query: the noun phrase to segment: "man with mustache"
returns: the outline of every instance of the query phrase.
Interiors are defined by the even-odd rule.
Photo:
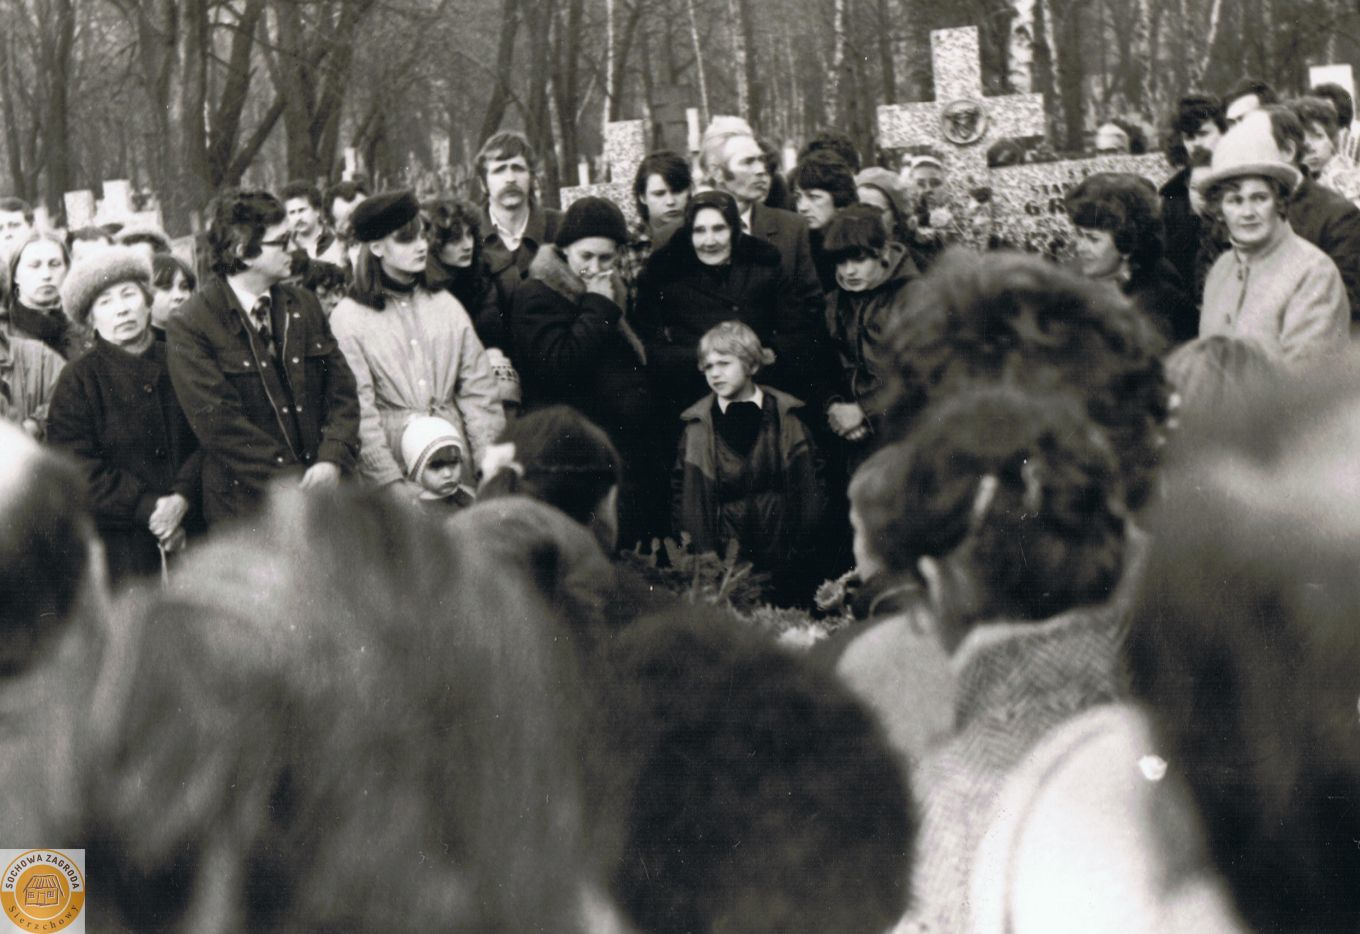
[[[513,265],[523,278],[540,246],[553,241],[562,217],[561,212],[542,207],[534,196],[534,177],[538,165],[536,153],[524,135],[515,131],[499,131],[489,138],[476,156],[475,165],[487,195],[481,228],[485,233],[483,250],[494,278]]]

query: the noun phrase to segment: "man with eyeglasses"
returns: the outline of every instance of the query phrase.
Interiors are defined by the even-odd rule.
[[[291,272],[288,223],[283,205],[269,192],[228,190],[210,204],[207,243],[213,276],[183,307],[167,328],[168,365],[175,391],[205,455],[202,476],[203,513],[209,524],[248,515],[258,506],[271,480],[295,473],[302,489],[332,486],[356,464],[359,412],[355,380],[314,294],[284,282]]]

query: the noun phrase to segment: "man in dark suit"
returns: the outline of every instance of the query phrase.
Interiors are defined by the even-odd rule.
[[[217,197],[211,207],[207,239],[214,276],[171,320],[167,328],[168,367],[177,397],[206,455],[202,470],[203,513],[209,525],[248,514],[258,505],[271,479],[298,470],[302,488],[335,486],[343,472],[353,468],[358,450],[359,410],[355,379],[330,330],[317,298],[303,288],[284,284],[291,267],[285,207],[268,192],[230,190]]]
[[[794,212],[768,207],[763,202],[770,189],[771,179],[760,147],[748,124],[736,118],[719,118],[706,129],[701,146],[702,167],[711,185],[732,195],[738,203],[744,231],[769,241],[780,251],[782,273],[790,280],[806,312],[820,320],[824,304],[824,297],[813,260],[807,223]]]

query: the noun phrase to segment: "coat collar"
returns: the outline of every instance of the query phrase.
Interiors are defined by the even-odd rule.
[[[135,355],[120,348],[96,334],[94,340],[92,351],[100,359],[107,361],[110,365],[137,373],[153,374],[159,372],[165,361],[165,343],[153,340],[149,349],[143,355]]]
[[[586,293],[586,287],[582,278],[572,271],[560,250],[552,244],[545,244],[540,247],[529,268],[529,278],[543,282],[547,287],[572,303],[578,302]],[[618,276],[614,274],[612,281],[614,296],[613,301],[621,308],[626,307],[626,292]]]
[[[803,407],[804,403],[795,397],[767,385],[761,384],[760,389],[764,396],[763,410],[767,411],[772,407],[776,409],[781,417],[786,416],[788,412]],[[681,412],[682,421],[694,421],[711,422],[711,415],[716,396],[711,392]]]

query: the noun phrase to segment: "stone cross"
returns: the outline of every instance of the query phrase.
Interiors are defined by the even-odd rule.
[[[615,121],[607,124],[603,148],[603,158],[609,170],[609,181],[600,183],[562,188],[560,192],[561,206],[565,211],[573,201],[586,196],[604,197],[614,202],[622,211],[630,226],[637,221],[638,215],[632,191],[634,176],[647,151],[644,120]]]
[[[1160,152],[1141,156],[1115,155],[995,168],[990,171],[991,209],[991,236],[1010,247],[1061,257],[1070,253],[1073,229],[1066,212],[1064,199],[1065,193],[1087,176],[1099,172],[1121,172],[1142,176],[1159,188],[1175,171]]]
[[[928,144],[944,164],[951,201],[960,202],[970,188],[987,184],[987,148],[1002,138],[1043,136],[1046,128],[1042,94],[1016,94],[985,98],[983,91],[977,27],[937,30],[931,33],[934,102],[878,106],[880,142],[886,148]]]

